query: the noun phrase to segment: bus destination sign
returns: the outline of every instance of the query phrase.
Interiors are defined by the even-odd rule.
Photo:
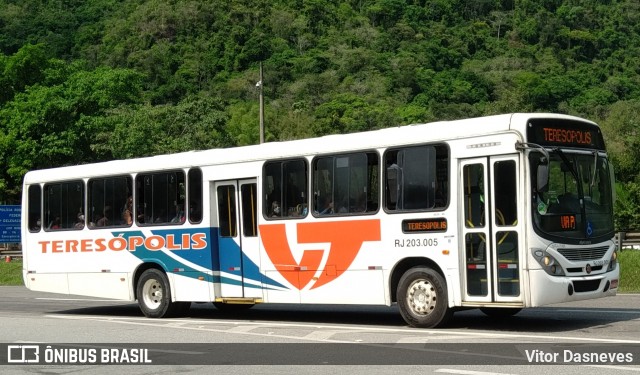
[[[576,219],[575,215],[561,215],[560,218],[560,226],[562,230],[575,230],[576,228]]]
[[[535,143],[544,146],[552,146],[595,149],[604,150],[605,148],[602,135],[598,127],[590,123],[571,120],[557,119],[531,119],[528,123],[527,137],[529,142]]]
[[[445,232],[447,229],[447,220],[444,218],[428,218],[424,219],[415,219],[403,220],[402,224],[402,228],[404,233],[414,233],[437,232]]]
[[[567,231],[573,231],[577,229],[577,220],[576,215],[572,214],[565,214],[559,215],[555,214],[553,215],[546,215],[542,217],[542,223],[543,227],[547,230],[556,232]]]
[[[592,135],[590,131],[586,130],[575,130],[558,128],[550,127],[544,127],[543,130],[544,138],[545,142],[552,143],[569,144],[592,145]]]

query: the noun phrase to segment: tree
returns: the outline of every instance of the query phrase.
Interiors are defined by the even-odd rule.
[[[617,196],[615,211],[616,229],[621,230],[635,230],[640,229],[640,166],[638,162],[640,158],[640,100],[621,101],[611,105],[605,119],[600,122],[610,155],[615,168],[617,182],[616,186]]]
[[[96,141],[96,134],[101,130],[94,127],[96,122],[91,120],[104,114],[106,110],[124,103],[132,103],[139,100],[142,76],[132,70],[103,68],[92,71],[81,70],[81,64],[77,64],[62,73],[57,69],[49,69],[43,73],[41,81],[25,88],[24,92],[18,93],[0,109],[0,122],[6,135],[1,145],[0,154],[6,167],[3,177],[6,188],[5,193],[14,199],[18,196],[22,178],[28,170],[82,163],[101,159],[93,151],[91,147]],[[56,61],[48,61],[49,66],[60,66]]]
[[[224,105],[219,99],[200,96],[189,96],[176,105],[157,105],[153,106],[148,104],[127,106],[122,106],[112,110],[98,122],[103,130],[100,137],[107,146],[113,158],[130,158],[193,150],[234,146],[235,142],[226,130],[227,117]]]
[[[45,54],[45,49],[43,44],[34,45],[28,44],[22,47],[14,54],[8,57],[0,55],[0,71],[2,71],[0,78],[0,104],[10,100],[17,93],[23,92],[26,87],[41,81],[44,77],[45,71],[48,67],[49,62]]]

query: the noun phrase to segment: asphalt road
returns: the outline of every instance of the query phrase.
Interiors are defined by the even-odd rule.
[[[210,304],[193,304],[190,313],[183,318],[157,320],[144,318],[136,304],[84,297],[32,292],[23,287],[0,287],[0,342],[13,345],[51,346],[61,354],[72,350],[99,350],[129,343],[132,348],[145,348],[152,360],[152,365],[127,366],[127,372],[140,374],[166,372],[210,373],[212,369],[226,373],[364,373],[371,374],[395,372],[400,367],[404,373],[445,373],[473,375],[562,373],[567,374],[640,373],[640,294],[629,294],[585,302],[560,304],[542,308],[524,310],[513,318],[491,319],[477,310],[458,311],[448,327],[439,329],[415,329],[407,326],[394,307],[338,306],[260,305],[246,311],[231,313],[217,310]],[[101,364],[85,366],[64,364],[0,366],[2,373],[109,373],[124,368]],[[599,356],[604,353],[622,356],[604,361]],[[0,351],[9,350],[5,344]]]

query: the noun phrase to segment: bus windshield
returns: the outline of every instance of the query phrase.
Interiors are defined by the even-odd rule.
[[[613,216],[612,190],[609,164],[605,155],[596,151],[571,151],[557,148],[549,153],[549,178],[547,188],[539,192],[533,185],[533,202],[534,221],[536,228],[542,235],[551,239],[560,237],[564,239],[589,240],[593,238],[611,234],[614,229]]]

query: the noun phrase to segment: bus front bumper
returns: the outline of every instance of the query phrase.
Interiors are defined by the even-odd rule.
[[[551,276],[541,269],[534,270],[530,270],[531,299],[531,303],[530,307],[540,306],[557,303],[592,299],[616,295],[619,281],[619,265],[613,270],[607,273],[590,276],[578,277],[564,277]]]

